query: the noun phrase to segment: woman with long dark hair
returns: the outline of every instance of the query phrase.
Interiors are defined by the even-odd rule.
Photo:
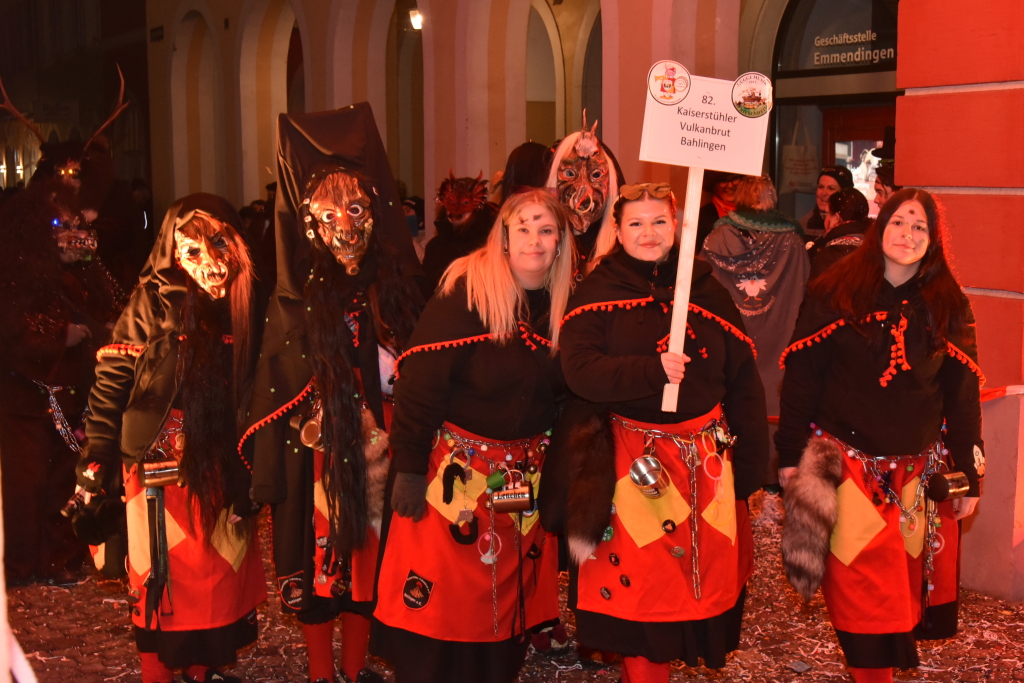
[[[571,425],[564,449],[570,464],[565,516],[568,545],[574,566],[570,571],[570,607],[575,611],[578,641],[585,647],[623,654],[623,682],[663,683],[669,680],[669,661],[683,658],[690,666],[724,667],[726,654],[738,647],[746,584],[753,568],[753,539],[745,499],[763,485],[768,453],[767,414],[753,346],[730,296],[704,261],[694,261],[683,356],[668,351],[678,253],[674,198],[667,184],[624,185],[597,240],[596,266],[571,297],[562,332],[562,366],[569,389],[591,405],[593,415]],[[665,383],[681,384],[677,411],[663,413],[661,401]]]
[[[938,206],[926,191],[907,188],[896,193],[886,202],[859,248],[812,282],[791,343],[781,358],[785,368],[777,446],[780,453],[780,480],[786,489],[787,520],[783,536],[783,556],[790,581],[807,600],[820,586],[855,681],[892,681],[892,667],[909,668],[919,665],[914,637],[952,637],[957,627],[958,520],[971,514],[977,504],[984,467],[976,342],[972,310],[947,264],[945,231]],[[967,496],[934,506],[925,496],[930,478],[952,471],[960,472]]]
[[[254,354],[250,341],[257,329],[253,265],[241,236],[241,219],[225,199],[198,193],[177,201],[169,210],[139,284],[112,332],[112,344],[101,348],[85,428],[89,443],[78,466],[78,485],[91,495],[117,496],[122,480],[128,511],[129,552],[128,557],[129,596],[137,646],[142,654],[143,683],[171,683],[174,669],[183,669],[183,681],[241,681],[216,670],[234,663],[237,650],[257,640],[256,606],[266,598],[265,581],[253,520],[248,465],[235,450]]]
[[[504,205],[485,246],[450,265],[434,298],[429,302],[400,361],[391,442],[396,473],[390,500],[393,510],[378,581],[376,652],[394,664],[398,683],[508,683],[515,679],[524,659],[531,630],[557,621],[557,542],[546,531],[534,505],[561,391],[556,355],[559,345],[560,320],[569,296],[574,257],[569,218],[559,202],[542,189],[513,195]]]

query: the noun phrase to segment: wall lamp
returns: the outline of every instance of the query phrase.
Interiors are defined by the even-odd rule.
[[[423,16],[418,9],[412,9],[409,13],[411,22],[413,29],[417,30],[421,30],[423,25]]]

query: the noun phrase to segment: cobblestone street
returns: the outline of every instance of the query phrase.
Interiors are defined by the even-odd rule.
[[[133,682],[139,680],[138,656],[132,641],[123,583],[93,579],[68,587],[33,585],[13,588],[9,593],[9,620],[41,683],[100,683],[104,681]],[[679,666],[673,670],[672,681],[695,680],[773,682],[845,681],[843,661],[819,596],[806,611],[800,611],[798,598],[782,577],[777,525],[754,526],[758,565],[750,585],[741,650],[730,656],[727,667],[718,672]],[[1024,608],[963,590],[960,635],[955,639],[921,644],[922,667],[915,671],[897,671],[897,681],[1024,681]],[[233,673],[249,681],[305,681],[305,654],[297,621],[282,615],[275,596],[260,608],[261,632],[257,645],[241,653]],[[571,646],[571,653],[555,659],[532,652],[519,679],[524,682],[560,681],[569,683],[587,681],[619,681],[619,666],[580,665]],[[267,518],[260,521],[267,569],[269,565]],[[394,679],[382,661],[374,665],[390,682]],[[268,572],[268,593],[274,588]]]

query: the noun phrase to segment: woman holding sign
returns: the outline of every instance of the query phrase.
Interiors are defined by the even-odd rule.
[[[855,681],[892,682],[892,667],[918,667],[915,639],[952,637],[957,628],[957,520],[972,514],[977,503],[984,466],[976,343],[971,306],[950,271],[944,253],[944,232],[934,200],[923,190],[904,189],[888,200],[858,249],[814,282],[802,309],[792,343],[781,356],[785,366],[777,444],[780,455],[780,480],[786,490],[787,517],[783,537],[783,556],[789,580],[808,601],[820,586]],[[950,493],[966,497],[935,503]]]
[[[763,484],[768,452],[765,399],[750,340],[728,292],[715,280],[707,263],[695,262],[684,356],[666,352],[678,256],[674,198],[667,184],[625,185],[597,241],[598,265],[571,298],[562,331],[562,365],[568,386],[579,398],[602,405],[602,413],[572,426],[566,450],[571,462],[565,527],[574,564],[569,602],[576,612],[579,642],[587,647],[621,653],[624,657],[623,680],[629,683],[668,681],[670,660],[681,659],[696,667],[700,657],[710,669],[723,667],[726,654],[738,646],[746,582],[752,570],[752,539],[745,499]],[[676,413],[661,412],[662,391],[667,382],[682,383]]]
[[[376,652],[394,664],[398,683],[508,683],[516,678],[529,644],[529,630],[558,621],[557,542],[545,529],[534,504],[563,385],[555,355],[575,262],[569,218],[559,202],[543,189],[514,195],[505,203],[484,247],[452,263],[420,318],[407,351],[400,357],[391,443],[396,474],[390,500],[395,513],[390,522],[378,584]]]

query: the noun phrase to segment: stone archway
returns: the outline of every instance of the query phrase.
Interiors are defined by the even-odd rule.
[[[288,52],[293,29],[296,25],[296,14],[289,0],[257,0],[244,16],[241,33],[239,65],[242,201],[247,202],[262,196],[264,186],[276,178],[276,124],[278,115],[288,110]],[[305,65],[307,77],[309,62],[307,58]],[[299,25],[300,35],[303,27]]]
[[[171,106],[174,197],[201,191],[220,194],[225,193],[225,166],[224,161],[222,75],[219,51],[206,18],[199,11],[193,10],[186,13],[178,25],[175,37],[175,47],[171,59]]]

